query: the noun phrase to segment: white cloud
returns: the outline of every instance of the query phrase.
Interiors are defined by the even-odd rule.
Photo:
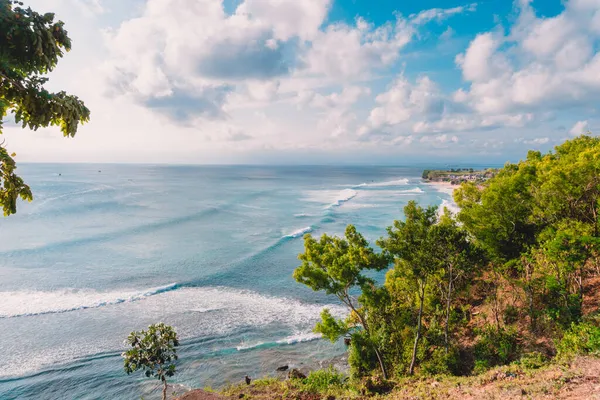
[[[528,1],[521,1],[519,18],[508,35],[497,33],[484,33],[477,36],[471,43],[466,52],[457,56],[456,60],[470,88],[457,92],[455,98],[481,113],[489,115],[542,110],[542,109],[584,106],[591,101],[600,101],[600,55],[597,51],[600,41],[600,24],[600,6],[597,1],[571,0],[565,4],[565,11],[552,18],[538,18]]]
[[[402,18],[398,17],[395,22],[375,27],[359,17],[356,21],[356,25],[352,26],[342,23],[337,23],[330,25],[323,31],[318,33],[301,59],[306,67],[302,72],[306,74],[321,75],[343,79],[362,77],[369,72],[389,65],[398,59],[400,50],[411,41],[414,31]]]
[[[359,132],[363,135],[381,135],[382,131],[392,136],[401,135],[408,133],[427,134],[468,131],[479,129],[493,129],[501,127],[522,127],[526,126],[534,121],[534,115],[530,113],[523,113],[490,115],[480,114],[456,100],[457,95],[452,98],[445,95],[438,86],[428,76],[419,77],[413,85],[404,75],[400,75],[386,91],[375,98],[377,106],[372,109],[366,123]]]
[[[191,3],[185,0],[148,0],[140,17],[124,21],[119,27],[106,33],[106,44],[112,54],[103,67],[112,88],[131,95],[143,104],[151,107],[157,102],[164,105],[179,108],[184,101],[195,103],[189,111],[197,115],[218,116],[227,99],[227,94],[239,86],[246,90],[250,98],[264,101],[273,97],[277,90],[278,83],[269,81],[288,74],[293,66],[286,53],[286,48],[295,46],[290,39],[309,40],[317,34],[329,8],[329,0],[245,0],[231,16],[226,14],[220,1],[210,0],[199,0]]]
[[[387,126],[392,126],[409,120],[415,118],[426,118],[429,120],[436,120],[440,118],[444,112],[445,104],[441,93],[436,85],[427,77],[423,77],[418,79],[414,86],[403,76],[399,76],[389,90],[377,96],[376,101],[379,105],[371,111],[368,120],[372,128],[377,129]]]
[[[432,21],[440,22],[454,15],[475,10],[475,4],[445,9],[436,8],[422,11],[406,18],[398,14],[396,20],[377,27],[360,17],[356,19],[354,26],[339,22],[328,26],[314,37],[302,59],[306,67],[303,73],[314,74],[321,74],[341,80],[353,78],[363,78],[374,70],[378,70],[391,65],[398,60],[400,56],[399,52],[417,35],[420,27]]]
[[[236,14],[242,15],[247,14],[251,19],[261,21],[264,25],[271,26],[276,40],[286,41],[294,37],[298,37],[302,40],[312,40],[318,33],[319,29],[326,17],[330,4],[330,0],[298,0],[294,1],[286,0],[246,0],[236,9]]]
[[[325,95],[312,91],[304,91],[298,94],[297,102],[302,106],[308,105],[312,107],[324,109],[341,108],[345,109],[353,105],[362,97],[369,95],[371,92],[369,88],[356,86],[347,86],[339,92],[335,92]]]
[[[452,8],[445,9],[437,8],[421,11],[420,13],[411,15],[410,20],[415,24],[423,24],[427,23],[431,21],[435,21],[440,22],[454,15],[463,13],[468,12],[475,11],[477,4],[472,2],[471,4],[464,6],[460,6]]]
[[[81,96],[92,110],[92,120],[73,141],[64,141],[56,129],[23,135],[14,128],[7,129],[11,146],[20,153],[34,147],[40,160],[56,157],[86,161],[138,161],[217,162],[235,161],[240,154],[301,149],[311,151],[379,154],[389,152],[464,151],[501,152],[507,142],[520,150],[524,143],[540,145],[555,142],[548,116],[569,107],[579,107],[580,120],[595,112],[600,85],[600,3],[589,0],[570,0],[561,16],[539,19],[526,0],[520,8],[518,19],[505,33],[498,29],[477,34],[457,58],[455,48],[465,39],[447,26],[440,27],[441,39],[453,41],[441,55],[438,49],[425,54],[417,42],[428,37],[428,24],[473,11],[475,6],[427,10],[404,17],[398,12],[390,22],[377,26],[359,16],[352,22],[327,23],[333,0],[239,0],[237,9],[224,9],[222,0],[30,0],[34,9],[57,12],[74,39],[74,49],[60,64],[50,82],[51,88],[65,89]],[[465,84],[443,80],[447,75],[436,70],[414,77],[413,60],[419,59],[419,71],[429,70],[426,59],[434,55],[437,65],[455,59]],[[517,131],[522,140],[517,144],[513,139]],[[444,88],[460,86],[459,90],[449,91]]]
[[[545,144],[549,142],[550,140],[550,138],[546,137],[542,137],[540,138],[536,138],[529,140],[524,140],[523,143],[527,144],[538,145]]]
[[[587,120],[583,121],[577,121],[569,131],[570,135],[577,136],[586,133],[589,131],[589,125]]]

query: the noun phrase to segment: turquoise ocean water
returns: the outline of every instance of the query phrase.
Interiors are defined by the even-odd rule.
[[[381,236],[410,199],[424,204],[451,205],[449,192],[421,182],[421,168],[393,167],[219,167],[112,165],[36,165],[20,166],[19,170],[34,190],[35,202],[21,205],[16,215],[0,221],[0,399],[132,399],[160,397],[155,383],[139,375],[127,376],[122,369],[121,353],[127,334],[159,321],[175,326],[182,341],[177,375],[173,381],[181,387],[219,386],[251,376],[270,375],[279,364],[310,368],[343,362],[344,346],[323,341],[310,331],[324,306],[343,316],[345,311],[333,300],[301,286],[291,276],[302,248],[302,235],[307,232],[341,234],[348,223],[352,223],[372,242]]]

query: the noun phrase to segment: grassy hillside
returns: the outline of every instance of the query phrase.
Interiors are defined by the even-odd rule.
[[[225,398],[265,400],[282,399],[312,400],[331,399],[375,399],[398,400],[421,399],[426,400],[535,399],[557,399],[586,400],[600,397],[600,359],[591,357],[577,357],[567,364],[551,364],[540,366],[530,363],[518,363],[508,366],[498,367],[478,376],[466,377],[410,377],[394,381],[388,392],[379,394],[369,391],[364,383],[356,386],[334,377],[324,378],[322,373],[304,380],[292,380],[280,381],[272,379],[259,380],[249,386],[243,385],[227,388],[222,394]]]

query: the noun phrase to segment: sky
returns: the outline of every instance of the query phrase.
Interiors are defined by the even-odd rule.
[[[37,12],[55,12],[73,39],[73,46],[50,75],[49,90],[64,90],[83,99],[92,112],[90,122],[80,128],[76,138],[63,138],[57,127],[30,132],[10,123],[5,124],[6,146],[17,153],[17,162],[109,162],[209,164],[409,164],[415,162],[490,162],[519,161],[530,148],[546,152],[570,137],[597,130],[600,93],[600,0],[483,0],[476,2],[441,0],[23,0]]]

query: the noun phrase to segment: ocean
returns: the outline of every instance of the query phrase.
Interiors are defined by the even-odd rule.
[[[217,387],[241,381],[246,374],[252,377],[274,374],[277,367],[319,368],[332,364],[343,369],[345,348],[342,343],[329,343],[311,332],[324,306],[341,316],[347,312],[333,298],[314,292],[292,280],[292,272],[299,264],[297,256],[303,249],[302,234],[341,234],[350,222],[372,243],[385,233],[385,228],[402,216],[402,209],[411,199],[423,204],[452,206],[449,190],[422,183],[420,167],[328,167],[190,166],[31,164],[19,166],[19,172],[34,191],[34,202],[20,204],[17,214],[0,220],[0,386],[0,399],[160,399],[159,384],[138,374],[127,376],[123,371],[121,355],[128,332],[143,329],[156,321],[173,325],[182,340],[174,383],[178,391],[196,387]]]

